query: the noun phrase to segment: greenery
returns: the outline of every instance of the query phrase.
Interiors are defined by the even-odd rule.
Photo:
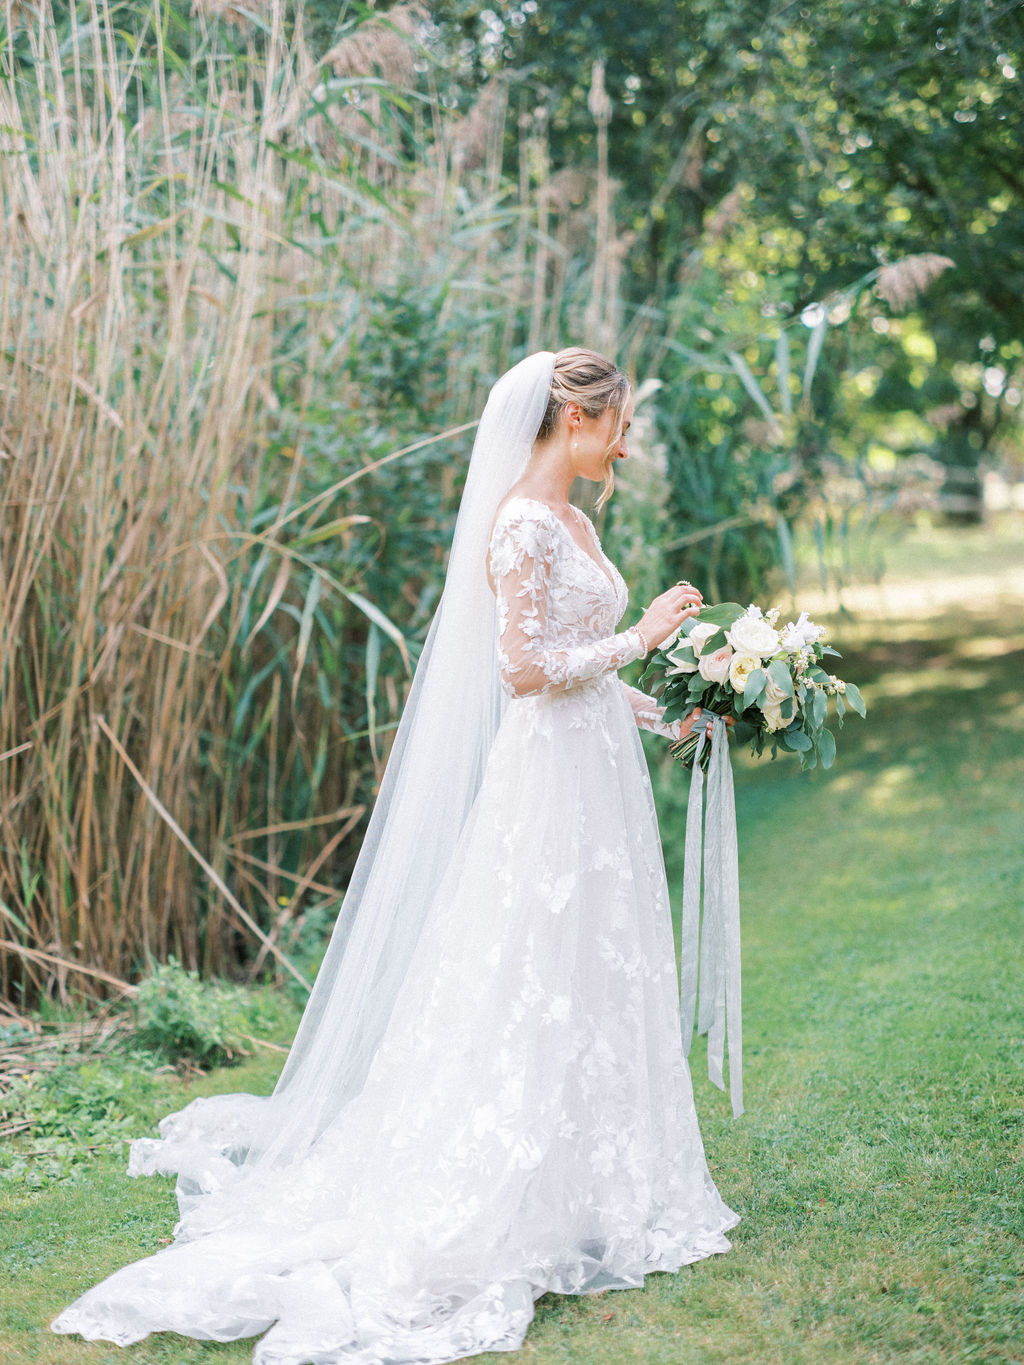
[[[199,1076],[201,1067],[236,1065],[258,1051],[281,1052],[286,1050],[271,1039],[290,1036],[297,1017],[297,1004],[291,992],[200,981],[196,973],[186,971],[172,958],[167,964],[153,964],[130,1001],[110,1004],[95,1016],[49,1006],[37,1017],[19,1019],[0,1029],[0,1179],[32,1190],[56,1181],[81,1179],[99,1151],[112,1149],[121,1154],[128,1139],[152,1121],[154,1108],[169,1103],[169,1076]]]
[[[1020,459],[1024,181],[1019,174],[1024,15],[1018,3],[885,0],[870,6],[827,0],[804,7],[739,0],[578,4],[498,2],[488,7],[448,0],[433,12],[462,39],[451,96],[465,102],[476,85],[503,76],[546,166],[593,166],[602,153],[598,109],[603,103],[628,326],[622,335],[641,373],[663,379],[657,426],[666,448],[676,532],[696,537],[681,568],[716,597],[753,595],[767,565],[787,555],[777,518],[803,515],[818,486],[823,461],[878,470],[924,454],[947,472],[946,502],[976,511],[978,462]],[[828,327],[850,319],[828,354],[814,402],[779,440],[751,406],[749,392],[724,361],[730,347],[781,392],[798,388],[798,366],[785,369],[775,350],[789,322],[817,319],[823,303]],[[856,282],[907,259],[947,259],[952,267],[916,305],[890,277],[876,278],[851,319],[849,292]]]
[[[0,675],[0,996],[19,1002],[109,988],[145,970],[147,954],[226,974],[254,964],[291,974],[281,942],[301,937],[301,918],[343,887],[406,691],[412,661],[436,600],[458,487],[453,472],[470,438],[445,433],[475,413],[482,390],[516,343],[503,314],[480,308],[505,257],[502,233],[489,245],[491,180],[435,158],[429,106],[409,100],[417,44],[407,25],[353,10],[329,53],[309,54],[300,24],[268,29],[225,6],[128,2],[98,10],[84,1],[39,12],[17,5],[0,15],[0,51],[9,111],[0,134],[6,201],[0,344],[5,360]],[[474,318],[451,296],[455,277],[474,299]]]
[[[253,1029],[258,1029],[260,1020],[253,1018],[253,994],[235,986],[214,982],[202,982],[197,973],[185,970],[172,956],[165,964],[153,963],[149,974],[139,985],[134,1001],[137,1017],[137,1037],[140,1045],[162,1060],[174,1062],[187,1059],[203,1066],[226,1065],[251,1048]]]
[[[48,1072],[19,1077],[6,1087],[3,1096],[3,1114],[21,1124],[26,1135],[17,1145],[6,1138],[0,1164],[0,1178],[25,1190],[44,1188],[54,1181],[80,1177],[100,1149],[113,1145],[121,1152],[129,1138],[138,1133],[140,1123],[151,1121],[153,1101],[160,1099],[160,1088],[153,1085],[149,1071],[120,1060],[112,1066],[107,1058],[67,1063]]]
[[[670,1276],[652,1276],[643,1291],[541,1300],[522,1359],[544,1365],[705,1365],[748,1359],[762,1365],[886,1365],[894,1359],[952,1365],[1016,1361],[1024,1325],[1019,1276],[1024,1085],[1012,1059],[1019,1044],[1018,986],[1024,957],[1019,931],[1024,703],[1019,606],[982,594],[976,582],[966,601],[931,616],[895,601],[887,615],[834,621],[848,674],[864,688],[870,720],[848,730],[841,760],[832,771],[801,774],[794,759],[736,759],[744,935],[745,1114],[736,1122],[707,1078],[701,1039],[690,1060],[709,1164],[726,1200],[743,1215],[731,1251]],[[0,1259],[5,1277],[0,1352],[10,1365],[103,1365],[114,1360],[110,1346],[52,1339],[44,1324],[81,1287],[166,1243],[176,1212],[168,1181],[126,1180],[121,1149],[110,1149],[36,1190],[14,1182],[0,1183]],[[915,534],[888,548],[892,582],[934,586],[940,599],[968,552],[992,582],[1018,536]],[[121,1104],[136,1128],[200,1094],[271,1088],[280,1059],[264,1051],[226,1072],[125,1079]],[[125,1365],[250,1360],[251,1343],[211,1344],[160,1335],[116,1354]],[[655,778],[671,882],[680,885],[684,791],[679,769],[656,760]]]

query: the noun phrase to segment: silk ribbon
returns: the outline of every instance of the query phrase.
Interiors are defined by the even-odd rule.
[[[743,1113],[742,1080],[741,960],[738,855],[734,791],[725,718],[704,710],[699,723],[700,733],[694,757],[687,810],[681,948],[680,989],[681,1024],[684,1052],[689,1056],[697,1010],[697,1032],[708,1034],[708,1074],[713,1083],[724,1091],[723,1066],[727,1044],[729,1063],[729,1089],[734,1118]],[[710,717],[713,728],[708,772],[706,813],[704,807],[704,777],[700,760],[707,741],[706,724]],[[703,866],[703,919],[701,915],[702,862]],[[698,942],[699,946],[699,1009],[698,1005]]]

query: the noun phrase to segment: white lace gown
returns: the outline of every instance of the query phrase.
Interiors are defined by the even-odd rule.
[[[626,587],[586,523],[594,553],[587,553],[545,503],[515,497],[498,514],[489,557],[498,595],[499,659],[509,702],[470,818],[429,916],[412,972],[362,1091],[302,1159],[272,1170],[236,1166],[222,1154],[234,1145],[231,1131],[215,1132],[216,1101],[197,1101],[161,1125],[162,1139],[134,1143],[132,1171],[179,1170],[190,1191],[173,1245],[114,1274],[60,1313],[53,1330],[128,1344],[158,1330],[222,1341],[256,1334],[255,1365],[430,1365],[521,1345],[539,1295],[639,1286],[649,1271],[670,1271],[731,1246],[724,1233],[739,1220],[716,1191],[706,1164],[681,1042],[670,908],[652,794],[636,723],[667,732],[650,700],[621,683],[615,671],[641,653],[635,631],[613,632],[626,607]]]

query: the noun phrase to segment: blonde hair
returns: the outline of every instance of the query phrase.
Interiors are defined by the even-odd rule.
[[[621,437],[623,420],[630,389],[628,377],[605,357],[594,351],[583,347],[571,347],[559,351],[555,357],[553,378],[547,407],[538,434],[537,440],[544,440],[553,435],[561,414],[568,402],[576,402],[588,417],[597,418],[610,407],[615,411],[617,419],[608,451],[609,455],[616,447]],[[614,485],[613,466],[609,471],[596,505],[600,509],[610,496]]]

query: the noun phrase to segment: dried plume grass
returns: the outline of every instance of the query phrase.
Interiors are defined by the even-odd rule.
[[[899,261],[882,267],[878,274],[875,287],[878,294],[896,312],[904,312],[940,274],[956,265],[951,258],[931,253],[925,253],[906,257]]]

